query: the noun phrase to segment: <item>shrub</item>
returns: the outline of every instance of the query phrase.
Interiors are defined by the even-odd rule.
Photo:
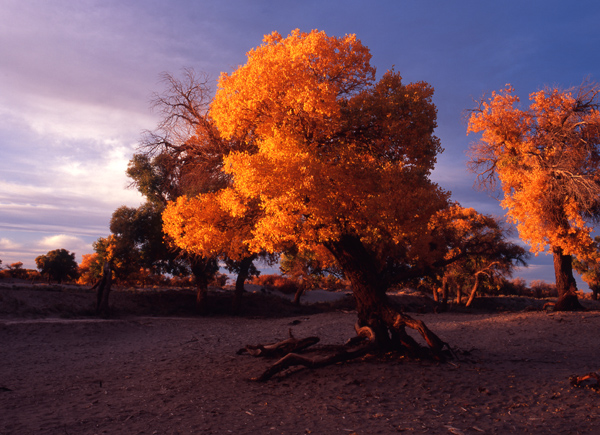
[[[284,293],[289,294],[294,293],[298,290],[300,283],[290,278],[284,277],[280,275],[272,274],[274,275],[260,275],[257,277],[253,277],[251,283],[253,284],[262,286],[271,289],[275,289]]]

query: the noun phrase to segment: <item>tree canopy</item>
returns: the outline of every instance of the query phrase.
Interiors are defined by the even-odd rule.
[[[47,277],[48,281],[53,280],[60,283],[64,280],[77,278],[78,272],[78,266],[75,260],[75,253],[71,253],[65,249],[58,249],[47,252],[47,254],[36,257],[35,261],[37,267],[42,275]]]
[[[436,280],[442,282],[442,296],[444,306],[448,297],[448,288],[451,282],[456,286],[457,303],[461,303],[461,291],[463,286],[471,285],[471,294],[466,304],[470,305],[481,283],[486,281],[490,283],[499,278],[510,276],[517,265],[526,265],[527,252],[520,246],[507,239],[510,233],[497,218],[479,213],[472,208],[465,208],[456,203],[434,215],[430,222],[430,226],[429,262],[432,266]],[[434,299],[438,300],[437,289],[434,289]]]
[[[436,125],[436,109],[432,102],[433,88],[424,82],[404,84],[398,72],[389,71],[377,82],[368,49],[353,35],[330,37],[319,31],[304,33],[296,30],[285,38],[276,33],[266,36],[262,45],[248,52],[248,62],[230,74],[222,73],[209,113],[223,139],[255,145],[251,150],[235,150],[223,156],[223,169],[233,182],[219,193],[219,207],[234,220],[253,215],[251,227],[240,234],[250,252],[280,252],[291,245],[315,252],[318,244],[327,248],[351,282],[359,310],[359,322],[376,330],[382,343],[390,341],[388,328],[392,329],[397,345],[416,346],[403,331],[408,323],[421,331],[432,346],[439,350],[441,343],[430,331],[388,308],[385,292],[391,282],[398,277],[399,264],[405,264],[410,242],[425,230],[430,216],[447,205],[448,194],[430,181],[429,176],[441,147],[433,132]],[[195,200],[181,200],[168,206],[165,215],[165,230],[179,246],[187,248],[224,237],[215,222],[190,226],[181,211],[191,207],[188,214],[203,216],[205,203],[201,196]]]
[[[521,238],[530,245],[533,252],[550,252],[554,255],[557,286],[560,297],[557,307],[578,307],[575,294],[576,286],[572,273],[571,256],[586,257],[592,250],[592,225],[600,216],[600,140],[599,85],[585,85],[569,91],[551,87],[531,94],[529,108],[524,109],[519,106],[519,99],[510,85],[503,90],[493,93],[489,99],[481,101],[479,106],[470,116],[468,133],[481,133],[481,139],[470,147],[471,165],[484,185],[493,188],[496,181],[500,182],[503,196],[501,205],[506,209],[510,221],[516,225]]]

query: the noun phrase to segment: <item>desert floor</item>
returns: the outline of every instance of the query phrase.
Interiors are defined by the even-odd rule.
[[[315,370],[303,369],[290,370],[265,383],[249,381],[273,362],[235,353],[246,344],[268,343],[286,338],[290,327],[296,337],[319,335],[322,344],[339,344],[352,336],[356,313],[345,309],[329,311],[275,305],[275,311],[252,311],[239,318],[225,315],[191,316],[174,309],[172,313],[147,308],[160,303],[143,294],[133,301],[123,292],[113,294],[114,317],[102,320],[91,315],[95,294],[78,289],[30,288],[0,283],[0,434],[382,434],[405,433],[449,434],[562,433],[600,433],[600,394],[589,388],[574,388],[568,377],[600,370],[600,312],[597,305],[587,305],[594,310],[574,313],[551,313],[519,310],[540,304],[512,302],[500,310],[453,311],[442,314],[414,314],[454,348],[458,358],[446,363],[408,360],[395,357],[371,357]],[[271,301],[261,297],[256,305]]]

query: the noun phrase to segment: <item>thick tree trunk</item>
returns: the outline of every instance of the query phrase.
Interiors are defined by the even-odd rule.
[[[351,236],[342,236],[340,240],[325,245],[337,260],[346,277],[350,280],[357,307],[359,327],[369,327],[375,335],[375,345],[381,350],[403,350],[415,355],[422,353],[423,349],[405,330],[407,326],[419,332],[428,344],[435,357],[442,358],[441,352],[446,344],[442,341],[421,322],[401,313],[392,306],[386,294],[387,284],[376,263],[375,256],[368,251],[359,238]]]
[[[583,308],[578,299],[576,282],[573,275],[572,262],[572,257],[569,255],[564,255],[562,248],[556,247],[553,250],[555,276],[558,295],[557,301],[555,305],[555,311],[571,311],[582,310]]]
[[[244,285],[249,275],[249,270],[253,262],[257,255],[252,255],[241,260],[240,265],[239,272],[236,281],[234,295],[232,303],[232,311],[234,315],[239,315],[241,307],[241,303],[245,290]]]

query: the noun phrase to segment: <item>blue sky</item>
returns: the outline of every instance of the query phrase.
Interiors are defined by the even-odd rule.
[[[379,74],[394,66],[407,82],[424,80],[434,86],[439,126],[436,132],[446,151],[439,157],[434,179],[453,193],[454,199],[481,212],[503,216],[496,200],[473,189],[474,176],[466,171],[466,151],[473,138],[467,138],[464,111],[474,106],[473,100],[510,82],[522,98],[546,85],[576,86],[586,78],[600,81],[600,4],[594,0],[566,1],[489,1],[437,0],[343,1],[157,0],[3,0],[0,4],[0,142],[0,258],[4,265],[19,261],[32,268],[36,256],[61,247],[80,255],[92,252],[92,241],[109,234],[108,225],[112,212],[121,205],[138,206],[142,200],[135,190],[127,189],[126,167],[144,130],[152,130],[158,122],[149,105],[152,93],[161,90],[160,73],[177,73],[187,66],[207,73],[216,81],[221,71],[229,72],[245,61],[245,52],[260,44],[263,36],[275,30],[286,36],[295,27],[305,31],[316,29],[338,36],[353,32],[370,49]],[[527,279],[553,280],[550,256],[533,257],[530,267],[516,274]]]

